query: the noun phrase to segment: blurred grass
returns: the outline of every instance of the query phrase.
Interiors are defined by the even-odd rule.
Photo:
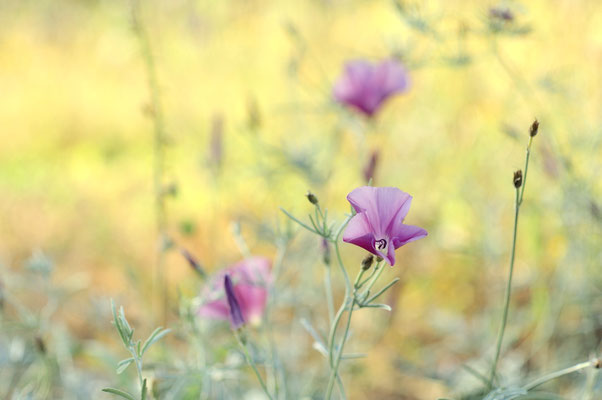
[[[275,247],[264,233],[285,221],[277,209],[280,205],[301,216],[309,209],[303,195],[310,188],[339,219],[347,207],[344,195],[362,183],[361,170],[373,148],[382,152],[374,184],[397,186],[415,196],[408,222],[426,227],[430,237],[401,251],[400,266],[389,274],[402,276],[402,285],[391,297],[398,311],[375,326],[391,325],[380,340],[371,341],[375,334],[371,321],[356,317],[366,341],[374,345],[352,390],[360,398],[374,390],[386,397],[432,398],[446,393],[439,382],[417,382],[398,362],[405,358],[436,374],[473,361],[485,371],[484,354],[490,353],[501,305],[511,235],[512,171],[522,167],[528,125],[537,116],[542,130],[536,140],[519,230],[515,299],[510,319],[509,352],[501,367],[504,374],[543,372],[575,362],[598,350],[602,334],[600,254],[601,137],[602,6],[596,1],[507,2],[516,15],[516,25],[530,29],[524,36],[488,33],[488,3],[473,1],[403,2],[412,18],[400,14],[393,2],[159,1],[144,2],[143,15],[155,53],[168,133],[166,183],[177,186],[177,195],[168,200],[169,232],[176,243],[190,249],[210,271],[240,259],[229,225],[238,220],[253,252],[272,255]],[[39,248],[56,262],[56,282],[83,271],[90,279],[87,290],[61,311],[84,338],[100,335],[84,324],[85,305],[108,295],[128,298],[140,320],[149,304],[156,238],[152,194],[152,137],[145,72],[126,3],[115,1],[3,1],[0,5],[0,124],[0,261],[16,270]],[[385,105],[376,123],[369,124],[332,103],[330,89],[346,60],[358,57],[381,58],[396,54],[410,66],[412,89]],[[178,253],[168,253],[168,285],[174,298],[178,286],[192,296],[197,285],[190,283],[191,272]],[[304,256],[301,246],[315,242],[297,240],[285,265],[290,272],[317,264],[318,256]],[[223,159],[218,166],[211,152],[212,120],[223,118]],[[350,261],[362,257],[360,250],[344,247]],[[365,350],[363,342],[351,345]]]

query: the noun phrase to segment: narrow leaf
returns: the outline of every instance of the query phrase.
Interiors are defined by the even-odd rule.
[[[387,311],[391,311],[392,310],[390,306],[385,304],[368,304],[366,305],[362,305],[361,308],[372,308],[383,309]]]
[[[132,395],[127,392],[123,391],[119,389],[111,388],[105,388],[101,391],[113,394],[129,400],[136,400]]]
[[[116,372],[117,374],[121,374],[134,360],[134,358],[130,358],[122,360],[118,363],[118,364]]]
[[[160,330],[163,328],[159,327],[151,334],[142,347],[141,354],[142,355],[146,352],[151,345],[155,343],[171,331],[172,330],[168,329]]]

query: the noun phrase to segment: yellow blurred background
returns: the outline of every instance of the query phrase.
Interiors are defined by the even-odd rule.
[[[542,125],[536,137],[520,224],[514,299],[508,348],[500,368],[509,375],[547,372],[580,361],[599,349],[602,327],[600,294],[602,157],[602,3],[595,1],[484,2],[480,1],[246,1],[148,0],[140,3],[140,21],[146,30],[155,64],[165,127],[163,185],[173,194],[166,197],[167,233],[175,245],[166,255],[166,284],[173,304],[180,290],[190,298],[200,286],[176,247],[188,248],[209,272],[241,259],[231,225],[238,223],[252,253],[274,257],[273,231],[288,224],[279,206],[302,218],[311,210],[303,194],[311,189],[339,222],[348,208],[346,193],[363,184],[362,171],[374,149],[380,152],[374,185],[399,187],[415,197],[407,222],[427,228],[429,237],[398,250],[398,265],[387,274],[403,278],[389,300],[395,308],[391,315],[358,312],[350,347],[370,355],[347,369],[351,397],[430,399],[475,385],[469,374],[461,375],[464,362],[485,372],[498,325],[509,255],[513,210],[512,171],[523,167],[528,128],[535,117]],[[153,176],[153,120],[147,74],[139,39],[133,29],[130,3],[110,0],[2,0],[0,10],[0,262],[16,274],[37,248],[53,260],[55,285],[80,276],[84,289],[59,312],[79,339],[104,336],[87,323],[88,303],[118,296],[145,330],[154,322],[153,283],[158,242],[155,218]],[[331,90],[347,59],[379,60],[395,56],[409,68],[411,89],[387,102],[374,121],[368,121],[333,102]],[[293,241],[283,267],[288,271],[314,271],[315,290],[322,291],[318,240],[301,231]],[[491,21],[490,7],[508,7],[515,14],[512,22]],[[356,265],[364,253],[344,244],[347,265]],[[562,381],[557,391],[571,397],[574,386]],[[442,379],[451,371],[459,372],[453,379]]]

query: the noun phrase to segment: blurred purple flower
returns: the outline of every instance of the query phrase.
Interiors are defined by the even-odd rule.
[[[395,250],[408,243],[427,236],[427,231],[419,227],[402,224],[410,208],[412,197],[399,189],[392,187],[378,187],[364,186],[355,189],[346,197],[357,213],[350,221],[343,235],[343,241],[357,245],[372,253],[385,259],[392,267],[395,263]]]
[[[385,100],[394,95],[405,91],[409,85],[409,79],[405,68],[394,60],[386,60],[378,64],[373,64],[364,60],[354,60],[346,63],[344,73],[335,84],[333,90],[334,97],[338,102],[354,108],[371,118],[378,110]]]
[[[197,312],[200,316],[213,319],[230,320],[233,330],[241,327],[241,320],[245,323],[258,324],[265,309],[269,285],[272,285],[271,263],[267,258],[259,257],[251,257],[217,273],[203,290],[201,294],[202,304]],[[226,282],[226,276],[230,282],[230,290]]]

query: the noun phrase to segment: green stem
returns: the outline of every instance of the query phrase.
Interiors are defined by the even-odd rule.
[[[394,285],[401,279],[399,278],[395,278],[388,284],[380,290],[375,294],[369,298],[363,303],[368,304],[375,300],[381,295]]]
[[[329,361],[331,368],[334,366],[333,351],[334,353],[334,345],[336,334],[336,330],[342,316],[346,308],[347,298],[345,300],[337,312],[331,325],[329,337],[328,341],[329,357]]]
[[[591,367],[595,367],[600,360],[595,359],[589,361],[583,362],[567,368],[545,375],[539,378],[524,386],[523,389],[527,391],[531,390],[549,381],[565,375],[567,375],[580,370]]]
[[[241,339],[235,331],[235,336],[245,355],[245,357],[248,363],[252,368],[263,390],[270,400],[273,400],[273,398],[269,392],[267,387],[257,368],[255,363],[249,354],[248,349],[245,343]]]
[[[526,158],[525,162],[524,175],[521,189],[520,196],[518,203],[520,205],[522,204],[524,192],[526,185],[528,169],[530,154],[531,147],[533,139],[533,137],[530,137],[528,145],[526,151]]]
[[[344,277],[345,283],[345,297],[348,297],[352,289],[350,280],[342,259],[339,248],[339,238],[342,233],[343,229],[346,227],[352,216],[348,216],[348,218],[342,223],[337,232],[334,239],[334,245],[337,258],[339,266]]]
[[[385,265],[381,262],[377,264],[375,268],[377,270],[374,276],[364,291],[364,294],[367,294],[371,289],[378,279],[379,279],[385,268]],[[361,295],[360,298],[362,297]]]
[[[344,333],[339,346],[335,360],[334,365],[331,370],[325,398],[327,400],[331,399],[335,381],[338,374],[338,370],[343,352],[344,347],[349,331],[351,320],[352,315],[355,304],[355,298],[354,298],[348,312],[348,316],[346,324]]]
[[[331,275],[331,269],[330,265],[326,265],[325,270],[326,268],[324,279],[327,303],[329,319],[329,322],[332,323],[334,318],[334,303],[332,290]]]
[[[516,189],[515,204],[515,212],[513,233],[512,248],[511,253],[509,274],[505,294],[505,301],[501,325],[497,340],[496,351],[488,383],[488,389],[491,389],[496,373],[498,360],[500,355],[504,334],[507,322],[512,284],[512,280],[514,267],[516,244],[518,220],[520,207],[519,198],[519,188]]]

